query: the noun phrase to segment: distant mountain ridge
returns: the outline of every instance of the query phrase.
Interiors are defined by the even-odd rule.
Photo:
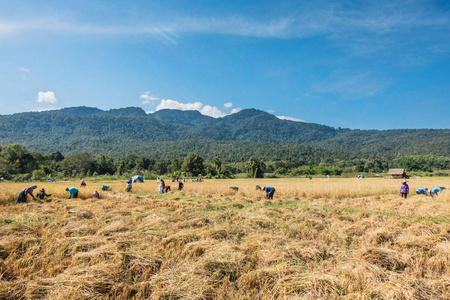
[[[262,148],[264,143],[303,145],[345,153],[351,153],[358,157],[370,157],[385,156],[394,157],[399,154],[430,154],[450,157],[450,129],[432,130],[427,129],[401,130],[362,130],[338,129],[324,125],[282,120],[271,114],[255,109],[245,109],[237,113],[220,118],[214,118],[203,115],[197,111],[162,110],[149,114],[137,106],[104,111],[97,108],[83,106],[66,108],[59,110],[39,112],[30,112],[11,115],[0,115],[0,145],[20,143],[33,150],[48,153],[58,150],[64,153],[88,152],[92,154],[107,153],[114,156],[120,156],[134,151],[138,154],[156,143],[166,143],[180,141],[201,141],[211,143],[222,141],[231,142],[243,142],[258,143]],[[196,143],[183,143],[189,147],[195,152]]]

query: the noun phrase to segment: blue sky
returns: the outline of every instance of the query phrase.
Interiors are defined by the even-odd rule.
[[[207,115],[221,117],[246,108],[256,108],[279,116],[337,127],[357,129],[450,128],[450,1],[399,0],[395,1],[205,1],[112,1],[40,1],[0,0],[0,115],[84,105],[104,109],[139,106],[149,113],[163,108],[196,109]]]

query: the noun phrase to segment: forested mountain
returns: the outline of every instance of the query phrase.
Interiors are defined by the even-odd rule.
[[[83,107],[73,107],[54,111],[34,112],[0,116],[0,145],[19,143],[30,149],[49,154],[57,150],[65,154],[87,152],[94,155],[103,154],[118,157],[132,153],[166,159],[185,156],[189,152],[204,149],[202,155],[221,156],[224,161],[245,161],[249,155],[258,154],[263,159],[277,160],[282,159],[326,158],[330,159],[380,157],[395,158],[398,154],[407,155],[424,155],[431,154],[446,157],[450,156],[450,129],[434,130],[360,130],[340,129],[318,124],[281,120],[270,114],[254,109],[247,109],[222,118],[214,118],[203,115],[196,111],[162,110],[148,115],[141,108],[131,107],[104,111],[97,108]]]

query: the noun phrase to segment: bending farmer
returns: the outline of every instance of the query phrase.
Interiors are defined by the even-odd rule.
[[[70,188],[66,188],[66,191],[69,191],[69,199],[74,198],[78,198],[78,189],[74,187]]]
[[[46,194],[45,189],[43,188],[37,193],[36,197],[41,200],[44,200],[45,197],[48,197],[52,195],[50,194]]]
[[[273,196],[275,192],[275,188],[271,187],[264,187],[263,190],[264,191],[266,192],[266,198],[269,199],[273,199]]]
[[[16,204],[19,203],[26,203],[27,195],[30,194],[33,199],[36,200],[36,199],[33,194],[34,189],[38,188],[37,187],[36,185],[32,185],[34,186],[27,187],[22,190],[19,194],[18,198],[16,202]]]

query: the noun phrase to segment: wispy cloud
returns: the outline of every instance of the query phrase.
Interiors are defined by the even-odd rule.
[[[296,118],[292,117],[282,116],[275,116],[278,118],[282,120],[286,120],[298,122],[306,122],[306,121]]]
[[[147,91],[148,92],[144,92],[140,97],[140,99],[144,100],[142,102],[142,104],[153,104],[161,99],[153,95],[151,92]]]
[[[25,20],[9,19],[0,20],[0,35],[48,31],[54,32],[101,35],[129,35],[136,34],[153,35],[171,43],[175,44],[179,34],[190,33],[224,34],[268,38],[301,38],[317,36],[325,36],[338,39],[346,38],[351,39],[369,34],[373,34],[378,36],[403,33],[408,34],[421,34],[416,29],[425,28],[440,29],[449,33],[450,12],[430,8],[424,9],[426,2],[402,0],[404,1],[379,1],[373,2],[365,1],[351,5],[343,1],[305,3],[296,10],[275,13],[271,16],[257,17],[229,12],[208,16],[174,16],[156,21],[147,22],[141,19],[133,20],[127,19],[123,21],[128,25],[102,25],[86,22],[81,22],[68,18],[48,16],[33,19],[29,18]]]
[[[57,103],[57,100],[54,92],[50,91],[46,91],[48,92],[39,92],[38,95],[37,102],[42,103],[49,103],[53,104]]]
[[[22,67],[19,67],[19,69],[21,72],[28,73],[30,72],[30,69]]]
[[[328,78],[321,82],[316,83],[313,88],[319,93],[334,93],[339,94],[347,98],[352,99],[373,97],[374,96],[389,86],[392,83],[387,79],[381,79],[370,72],[354,73],[339,71],[334,71]]]

